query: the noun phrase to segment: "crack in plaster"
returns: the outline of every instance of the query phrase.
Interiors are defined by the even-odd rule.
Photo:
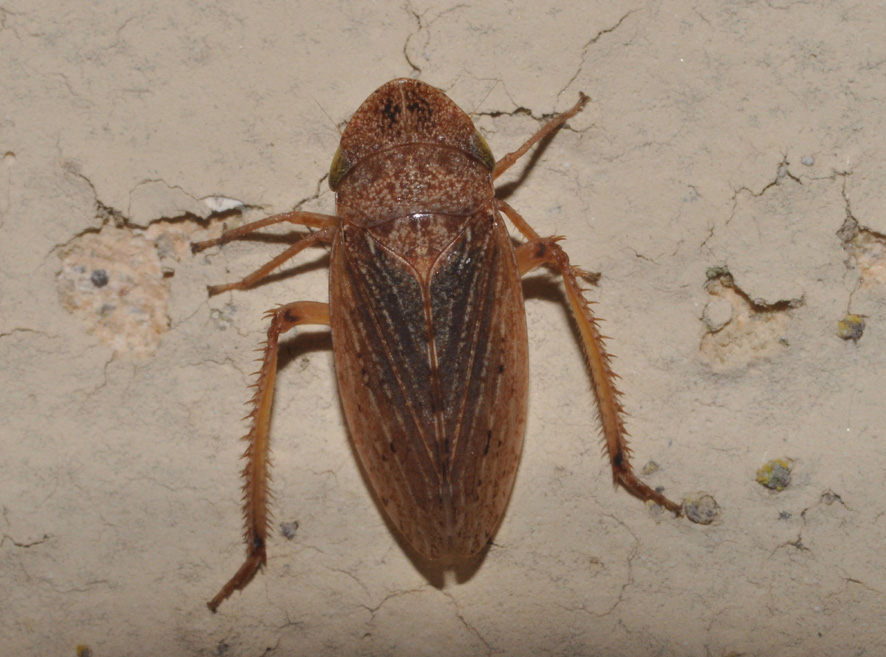
[[[611,27],[602,29],[595,34],[590,40],[585,43],[582,49],[580,60],[581,62],[577,69],[567,81],[563,88],[558,92],[557,97],[563,94],[581,74],[583,71],[584,63],[588,50],[600,40],[604,36],[612,33],[618,29],[624,22],[629,17],[636,11],[631,10],[626,13]]]

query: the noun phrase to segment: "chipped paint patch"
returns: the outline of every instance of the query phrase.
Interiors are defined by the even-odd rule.
[[[850,238],[844,242],[845,248],[848,253],[854,260],[860,272],[859,287],[871,287],[886,283],[886,237],[868,229],[858,228]]]
[[[187,252],[189,236],[194,227],[159,221],[144,231],[107,226],[100,231],[83,234],[64,247],[60,253],[61,267],[56,277],[60,302],[65,309],[82,321],[99,341],[112,347],[116,353],[132,353],[138,356],[148,356],[154,353],[169,326],[167,311],[169,296],[169,279],[174,273],[174,262]]]
[[[701,340],[700,351],[702,360],[716,371],[722,371],[743,367],[753,362],[772,358],[788,346],[787,332],[791,319],[791,309],[798,303],[792,302],[781,302],[774,304],[755,303],[734,284],[731,274],[716,274],[706,285],[710,297],[703,314],[705,333]]]

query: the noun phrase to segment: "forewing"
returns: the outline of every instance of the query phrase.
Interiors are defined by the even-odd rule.
[[[461,555],[471,555],[480,551],[493,535],[504,513],[512,489],[521,452],[527,405],[528,371],[526,326],[521,287],[512,244],[503,223],[491,210],[473,217],[467,228],[438,262],[430,284],[432,312],[443,413],[443,430],[449,454],[448,480],[451,521],[451,551]]]
[[[340,391],[354,444],[380,502],[404,537],[422,554],[434,560],[451,554],[472,555],[481,550],[498,526],[510,494],[522,445],[527,390],[526,331],[518,272],[509,236],[500,220],[489,209],[465,220],[465,227],[438,260],[426,285],[406,261],[387,250],[364,229],[344,226],[333,249],[330,296],[333,338]]]
[[[429,449],[435,442],[433,397],[430,386],[432,376],[428,353],[426,314],[420,284],[398,258],[379,245],[366,230],[346,226],[341,231],[333,249],[330,284],[331,323],[338,380],[343,405],[356,450],[378,498],[396,527],[419,552],[431,558],[439,558],[447,542],[442,477]]]

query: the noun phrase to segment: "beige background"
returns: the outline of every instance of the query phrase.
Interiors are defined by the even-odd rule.
[[[108,2],[11,0],[0,5],[0,253],[0,631],[4,655],[114,655],[883,655],[886,614],[886,412],[881,407],[886,379],[886,129],[886,7],[872,2],[571,2],[553,10],[541,2]],[[348,445],[334,385],[329,339],[318,330],[286,348],[274,422],[276,519],[300,524],[292,541],[275,532],[267,571],[212,616],[204,605],[241,562],[238,456],[253,357],[266,329],[262,311],[294,299],[325,300],[324,253],[316,250],[294,263],[297,273],[248,292],[206,298],[205,285],[238,279],[284,247],[280,240],[252,241],[191,257],[186,243],[229,225],[299,206],[329,213],[334,205],[324,177],[337,144],[337,129],[375,87],[397,76],[414,76],[442,88],[474,117],[498,156],[518,146],[549,114],[569,107],[583,89],[593,101],[548,147],[508,199],[544,234],[563,234],[573,261],[603,275],[593,292],[624,391],[637,468],[654,459],[661,469],[646,479],[675,497],[706,490],[721,504],[721,519],[707,527],[659,515],[612,485],[579,352],[554,278],[541,273],[527,284],[533,384],[525,453],[509,512],[483,565],[468,582],[435,587],[396,543],[371,501]],[[756,469],[773,458],[793,459],[793,483],[782,493],[756,484]],[[858,343],[837,338],[837,323],[848,311],[866,316],[867,329]],[[223,200],[235,199],[244,209],[207,219]],[[705,283],[728,269],[736,287]]]

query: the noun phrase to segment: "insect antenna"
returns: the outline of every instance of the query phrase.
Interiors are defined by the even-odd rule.
[[[495,82],[486,94],[468,114],[472,122],[474,121],[474,118],[480,109],[501,81],[497,79]]]
[[[320,110],[333,125],[337,131],[340,138],[342,135],[342,131],[339,126],[326,111],[317,99],[312,96],[312,99],[317,105]]]

